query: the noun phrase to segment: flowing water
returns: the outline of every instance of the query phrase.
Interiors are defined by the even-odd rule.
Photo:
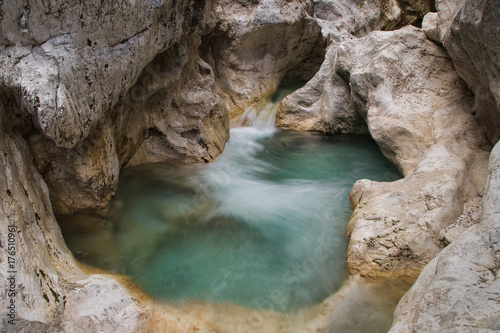
[[[350,213],[349,193],[354,181],[364,178],[381,181],[392,181],[401,177],[397,171],[383,156],[372,138],[361,136],[328,136],[312,133],[278,131],[274,129],[274,114],[281,96],[277,95],[266,103],[249,108],[240,122],[254,126],[234,128],[224,153],[213,164],[186,166],[162,164],[145,165],[124,170],[120,177],[118,190],[104,217],[80,216],[63,226],[66,242],[77,258],[92,265],[128,275],[153,297],[171,302],[192,299],[217,303],[233,303],[243,306],[292,314],[302,308],[319,303],[340,288],[347,275],[345,259],[347,244],[345,232]],[[84,235],[78,225],[92,226]]]

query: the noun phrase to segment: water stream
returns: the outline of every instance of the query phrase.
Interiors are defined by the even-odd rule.
[[[274,127],[274,115],[280,99],[288,92],[282,92],[266,102],[249,108],[240,123],[252,126],[234,128],[224,153],[213,164],[184,166],[164,164],[155,164],[126,169],[121,174],[117,192],[104,217],[81,215],[62,227],[68,245],[78,259],[104,269],[126,274],[142,286],[146,292],[158,299],[174,302],[192,299],[217,303],[233,303],[241,306],[292,314],[304,308],[321,302],[340,288],[347,276],[345,260],[347,242],[345,231],[350,214],[349,193],[354,182],[362,177],[385,182],[401,178],[397,171],[383,156],[373,140],[363,136],[327,136],[315,133],[277,131]]]

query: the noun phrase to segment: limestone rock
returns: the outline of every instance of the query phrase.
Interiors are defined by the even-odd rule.
[[[459,74],[467,83],[475,95],[475,104],[473,110],[479,123],[485,130],[489,138],[494,144],[500,140],[500,23],[498,16],[500,5],[497,1],[474,1],[466,0],[454,17],[451,24],[444,37],[444,45],[453,60]]]
[[[467,83],[475,97],[475,104],[473,110],[479,123],[485,130],[492,143],[496,143],[500,138],[500,93],[499,65],[500,41],[499,36],[500,26],[497,15],[500,9],[498,3],[494,1],[486,1],[482,2],[459,0],[461,1],[440,0],[436,2],[437,13],[429,13],[424,18],[422,26],[428,38],[443,44],[453,60],[459,74]]]
[[[357,181],[352,190],[350,199],[354,209],[348,228],[350,239],[348,254],[348,265],[351,271],[366,276],[412,279],[417,277],[419,272],[440,250],[439,231],[453,222],[462,211],[464,201],[481,194],[486,174],[489,143],[471,113],[466,88],[454,70],[451,61],[440,47],[427,40],[421,30],[413,27],[406,27],[394,32],[374,32],[361,39],[343,43],[340,47],[337,62],[337,71],[349,82],[354,107],[366,120],[370,133],[379,145],[383,153],[399,167],[405,178],[392,183],[379,183],[366,180]]]
[[[57,223],[52,212],[47,186],[33,164],[30,152],[26,143],[20,135],[12,130],[5,120],[6,109],[0,103],[0,146],[2,165],[0,176],[1,191],[0,220],[1,251],[0,280],[0,304],[4,310],[13,303],[17,313],[13,325],[7,321],[13,318],[2,316],[1,328],[2,332],[76,332],[72,329],[85,322],[85,327],[104,328],[113,326],[116,331],[133,332],[139,325],[139,312],[134,306],[134,301],[128,292],[115,281],[108,278],[89,277],[80,270],[66,246]],[[9,288],[16,294],[12,297]],[[63,326],[75,324],[67,329]],[[77,301],[86,299],[85,303]],[[13,266],[6,265],[10,261]]]
[[[247,0],[237,1],[223,0],[216,12],[219,21],[217,30],[206,37],[202,48],[205,53],[204,58],[216,71],[220,86],[228,108],[231,112],[230,118],[240,117],[250,105],[275,91],[287,72],[309,58],[315,59],[322,56],[325,42],[321,34],[321,29],[312,15],[312,0],[296,0],[283,2],[270,0],[254,1]],[[308,73],[308,80],[315,73]]]
[[[439,233],[439,239],[443,241],[447,245],[454,241],[464,232],[474,225],[478,223],[481,216],[481,197],[477,197],[472,199],[465,203],[463,212],[457,219],[454,223],[441,230]]]
[[[363,2],[355,0],[338,1],[332,0],[314,0],[314,17],[322,29],[323,34],[327,40],[335,45],[354,36],[361,37],[372,31],[380,29],[380,20],[381,12],[380,5],[378,0],[368,0]]]
[[[380,14],[380,7],[378,1],[366,1],[361,4],[356,1],[341,1],[324,0],[315,2],[314,15],[321,26],[323,34],[331,44],[318,71],[310,81],[303,87],[285,98],[282,102],[277,113],[276,126],[287,129],[300,130],[310,130],[336,134],[359,133],[367,133],[365,121],[354,111],[350,96],[349,84],[342,77],[335,72],[335,66],[338,44],[344,41],[363,36],[372,31],[380,28],[379,20]]]
[[[381,9],[382,9],[381,21],[382,27],[386,30],[391,30],[415,23],[431,10],[432,1],[428,0],[380,0]]]
[[[338,74],[334,70],[334,62],[337,49],[333,44],[328,50],[323,63],[320,69],[312,79],[303,87],[286,97],[280,104],[276,117],[276,126],[285,129],[304,131],[318,131],[326,133],[339,134],[348,134],[367,133],[366,123],[360,115],[355,112],[351,98],[348,83]]]
[[[94,274],[88,278],[77,281],[76,287],[69,292],[65,298],[66,303],[62,320],[62,327],[65,332],[81,332],[85,331],[96,332],[137,332],[143,330],[140,315],[139,307],[133,298],[130,297],[128,291],[115,280],[102,276]]]
[[[151,162],[175,160],[179,162],[208,162],[221,153],[229,136],[228,116],[215,81],[215,72],[200,58],[199,48],[204,30],[213,28],[215,24],[212,13],[214,2],[207,2],[202,5],[189,2],[120,5],[112,9],[103,7],[96,13],[93,3],[80,4],[46,14],[49,21],[59,14],[65,29],[75,29],[62,44],[48,34],[42,45],[8,46],[0,56],[3,67],[0,89],[4,102],[9,105],[9,119],[26,137],[35,158],[35,164],[49,186],[56,215],[66,215],[79,211],[104,207],[116,188],[119,170],[126,165]],[[41,43],[38,29],[27,29],[23,34],[26,43]],[[89,12],[83,15],[81,26],[70,23],[70,16],[81,10],[81,6],[89,6]],[[127,20],[134,10],[145,10],[144,21]],[[30,8],[29,14],[34,20],[43,8],[38,5]],[[107,34],[93,25],[101,22],[100,29],[109,28],[114,32]],[[95,30],[87,31],[86,20],[91,21]],[[3,21],[6,30],[14,28]],[[94,20],[85,15],[96,15]],[[35,130],[29,115],[33,116]],[[126,39],[125,33],[134,35]],[[145,48],[145,52],[138,52],[139,48]],[[113,30],[113,24],[121,27]]]
[[[500,281],[498,277],[500,270],[500,215],[497,204],[500,200],[500,147],[498,143],[492,152],[489,164],[489,172],[483,202],[483,213],[480,223],[472,227],[446,248],[424,268],[418,279],[410,290],[401,300],[395,312],[395,320],[390,333],[433,332],[455,333],[460,332],[498,332],[500,328]]]
[[[463,4],[464,0],[435,0],[435,6],[438,12],[430,12],[424,16],[422,23],[422,28],[428,38],[440,44],[442,44],[446,32],[449,28],[452,22],[454,17]]]
[[[86,137],[108,111],[136,82],[145,66],[160,52],[179,40],[186,29],[194,29],[203,19],[205,8],[191,1],[177,2],[174,7],[169,1],[103,3],[99,1],[57,1],[47,2],[29,1],[4,3],[2,9],[5,16],[1,22],[2,42],[7,47],[2,52],[0,62],[3,68],[0,81],[4,85],[11,87],[11,100],[21,100],[20,107],[28,112],[41,132],[59,146],[72,147]]]

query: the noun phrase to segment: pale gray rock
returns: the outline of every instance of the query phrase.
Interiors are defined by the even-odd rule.
[[[0,271],[1,282],[0,305],[5,309],[12,301],[5,287],[10,274],[7,267],[7,240],[8,225],[16,225],[16,282],[15,286],[16,324],[11,326],[3,315],[0,330],[10,332],[79,332],[84,331],[129,332],[146,331],[145,321],[151,316],[152,310],[142,308],[124,287],[111,278],[88,275],[81,271],[65,244],[53,213],[70,214],[76,211],[103,207],[114,192],[120,168],[135,161],[139,163],[171,159],[187,162],[202,162],[215,158],[223,149],[228,137],[228,117],[214,81],[214,71],[200,58],[198,49],[203,32],[214,27],[213,2],[177,1],[140,1],[109,3],[91,1],[11,2],[1,2],[0,95],[0,147],[2,163],[0,175],[2,205],[0,209],[1,260]],[[140,159],[133,156],[142,151]],[[172,147],[162,151],[158,147]]]
[[[101,275],[94,274],[85,279],[76,281],[75,286],[68,293],[65,299],[66,303],[62,320],[62,328],[64,332],[121,332],[125,333],[139,332],[144,331],[140,316],[140,308],[134,299],[130,297],[128,291],[117,281]]]
[[[500,281],[498,277],[500,273],[500,212],[497,205],[500,200],[500,147],[498,143],[492,152],[489,164],[489,171],[482,208],[483,214],[480,223],[472,227],[446,248],[424,268],[418,279],[410,290],[401,300],[395,312],[395,320],[390,333],[433,332],[455,333],[460,332],[498,332],[500,328]]]
[[[427,37],[437,42],[442,43],[453,60],[460,76],[465,80],[475,96],[475,104],[473,110],[479,123],[485,130],[490,140],[495,144],[500,138],[500,98],[499,60],[500,47],[498,15],[500,8],[496,1],[459,1],[441,0],[436,2],[438,13],[430,13],[425,16],[422,25]]]
[[[0,305],[3,309],[0,328],[1,332],[74,332],[81,331],[85,328],[93,327],[107,331],[112,328],[117,332],[133,332],[139,325],[139,312],[131,295],[113,279],[102,277],[90,277],[80,270],[65,244],[58,225],[52,212],[47,186],[33,164],[31,155],[27,145],[20,134],[13,131],[5,120],[6,109],[0,103],[0,157],[2,165],[0,172],[1,198],[0,213],[0,260],[2,264],[0,268]],[[6,317],[6,309],[13,303],[16,313],[15,318]],[[9,319],[15,319],[13,324],[9,323]],[[10,295],[11,287],[15,295]],[[74,330],[78,325],[81,330]],[[10,261],[12,266],[6,265]],[[71,326],[66,329],[65,325]]]
[[[79,211],[105,207],[117,185],[119,170],[124,166],[142,163],[173,160],[187,163],[212,161],[222,151],[229,136],[227,111],[221,98],[213,69],[200,58],[199,49],[202,34],[214,27],[213,2],[200,3],[188,2],[157,2],[130,4],[121,3],[112,8],[88,2],[84,4],[74,4],[63,9],[40,13],[41,5],[32,5],[28,14],[34,18],[45,15],[47,21],[55,20],[53,16],[58,16],[65,28],[54,26],[42,39],[43,25],[38,29],[26,29],[21,36],[15,35],[27,45],[8,45],[0,56],[3,70],[0,75],[0,96],[9,109],[8,120],[26,136],[39,171],[49,186],[56,215],[66,215]],[[4,31],[16,28],[14,22],[2,21]],[[57,28],[72,30],[66,34],[55,34]],[[135,14],[136,10],[146,11],[141,21]],[[13,10],[11,3],[2,10]],[[87,32],[88,24],[95,29]],[[72,20],[81,21],[77,26]],[[42,43],[33,46],[26,43]]]
[[[451,24],[444,37],[444,45],[453,60],[459,74],[468,84],[475,96],[475,104],[473,110],[479,123],[485,130],[489,138],[494,144],[500,140],[500,21],[497,16],[500,11],[500,3],[496,1],[474,1],[466,0],[452,20]]]
[[[357,1],[337,1],[323,0],[314,2],[314,16],[322,28],[322,33],[328,40],[330,44],[321,66],[312,79],[307,82],[305,86],[285,98],[280,105],[276,119],[276,126],[287,129],[298,130],[310,130],[336,134],[357,133],[366,133],[367,131],[365,123],[358,113],[354,111],[350,96],[349,84],[342,77],[335,72],[335,66],[338,44],[344,41],[350,40],[356,37],[361,37],[374,30],[380,29],[379,19],[381,15],[379,1],[366,1],[361,3]]]
[[[136,82],[145,66],[159,53],[180,40],[185,31],[193,29],[204,19],[205,7],[191,2],[178,2],[174,5],[169,1],[139,1],[114,3],[98,1],[56,1],[48,2],[30,1],[26,2],[11,1],[3,3],[2,9],[4,18],[0,23],[2,31],[2,42],[6,46],[0,56],[0,64],[3,69],[0,75],[0,85],[11,87],[8,97],[15,101],[20,101],[19,107],[28,112],[41,132],[61,147],[72,147],[85,138],[103,117]]]
[[[454,223],[441,230],[439,233],[439,239],[443,241],[447,245],[456,240],[460,235],[471,227],[479,222],[481,215],[482,210],[481,207],[481,197],[477,197],[470,200],[464,204],[464,211],[457,219]]]
[[[393,32],[374,32],[363,38],[343,43],[340,47],[337,62],[337,70],[350,84],[352,100],[356,111],[365,118],[369,131],[385,155],[398,166],[405,178],[392,183],[380,183],[367,180],[358,181],[352,189],[351,200],[354,210],[348,229],[350,240],[348,255],[348,265],[351,271],[366,276],[411,279],[417,277],[419,272],[441,249],[443,245],[439,239],[439,231],[454,221],[461,213],[464,202],[482,193],[490,145],[471,113],[470,101],[465,84],[461,80],[444,50],[427,39],[421,30],[409,26]]]
[[[314,0],[314,16],[317,22],[321,25],[323,35],[327,38],[330,43],[337,44],[354,36],[361,37],[372,31],[380,29],[380,21],[381,11],[379,1],[375,0],[360,1],[354,0],[341,1],[329,0]]]
[[[274,92],[284,77],[292,68],[297,71],[296,66],[309,58],[315,59],[323,55],[325,41],[321,33],[321,28],[313,17],[312,1],[308,0],[278,1],[271,0],[253,1],[235,1],[223,0],[217,8],[218,28],[207,37],[202,49],[206,50],[204,58],[215,70],[227,106],[230,111],[230,119],[239,117],[250,105]],[[310,79],[315,73],[306,73]]]
[[[435,5],[437,12],[430,12],[424,16],[422,23],[422,28],[427,37],[432,40],[440,44],[443,44],[444,37],[452,22],[456,14],[460,9],[464,2],[464,0],[436,0]]]
[[[331,45],[326,53],[325,60],[316,74],[306,85],[286,97],[280,104],[276,117],[276,126],[285,129],[304,131],[318,131],[326,133],[339,134],[351,134],[368,133],[364,119],[354,110],[350,94],[348,83],[339,74],[335,73],[335,63],[337,48]]]

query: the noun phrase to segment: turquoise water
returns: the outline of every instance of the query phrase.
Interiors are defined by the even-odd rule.
[[[84,235],[75,222],[63,230],[68,245],[78,259],[93,265],[129,275],[150,294],[159,299],[173,301],[194,299],[220,303],[230,302],[249,307],[292,313],[303,307],[320,302],[339,288],[347,275],[345,259],[347,244],[345,232],[350,213],[349,193],[354,181],[364,178],[381,181],[392,181],[400,178],[398,172],[383,156],[371,138],[360,136],[329,136],[313,133],[288,132],[245,127],[233,129],[225,151],[215,162],[206,165],[184,166],[153,164],[127,169],[121,174],[117,192],[103,218],[86,216],[77,218],[81,225],[93,223]]]

